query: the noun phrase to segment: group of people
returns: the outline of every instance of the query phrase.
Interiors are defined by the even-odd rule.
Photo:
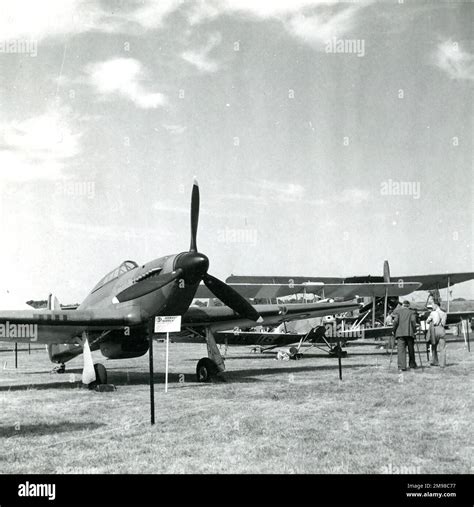
[[[397,340],[398,367],[399,371],[407,371],[406,351],[408,348],[408,368],[413,369],[417,369],[414,344],[416,334],[419,323],[418,313],[410,307],[410,302],[406,300],[392,312],[392,323],[394,335]],[[435,302],[427,308],[431,310],[425,322],[426,339],[431,345],[431,366],[435,366],[446,367],[446,351],[445,328],[447,315],[440,307],[438,303]],[[439,348],[439,358],[438,355],[438,346]]]

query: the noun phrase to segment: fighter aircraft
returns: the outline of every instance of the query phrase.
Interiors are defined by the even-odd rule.
[[[34,342],[47,344],[50,358],[54,362],[62,364],[59,371],[64,371],[64,363],[82,353],[84,358],[83,382],[91,387],[107,382],[106,368],[100,364],[93,365],[91,350],[100,350],[105,357],[112,359],[138,357],[145,354],[149,347],[149,336],[155,316],[182,315],[182,330],[189,338],[205,337],[209,356],[198,361],[196,370],[198,381],[206,381],[226,368],[214,336],[220,330],[251,327],[259,323],[265,325],[277,325],[286,321],[347,312],[359,308],[355,303],[325,303],[278,305],[252,305],[227,284],[208,274],[209,258],[197,249],[197,236],[200,200],[199,187],[196,180],[193,186],[191,200],[191,238],[189,251],[164,256],[140,266],[135,261],[127,260],[100,280],[76,310],[63,310],[56,304],[45,310],[17,311],[0,311],[0,340],[14,342]],[[210,292],[227,306],[202,308],[190,306],[202,280]],[[283,337],[274,337],[278,341],[285,342]]]

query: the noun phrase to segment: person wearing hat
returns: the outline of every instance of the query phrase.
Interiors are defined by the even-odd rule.
[[[398,366],[399,371],[406,371],[407,367],[406,356],[406,350],[408,347],[409,363],[409,369],[417,369],[415,357],[414,342],[417,325],[417,321],[416,312],[410,308],[410,304],[409,301],[405,300],[401,308],[394,312],[394,318],[393,327],[394,335],[397,340]]]
[[[426,321],[429,330],[428,333],[431,345],[432,355],[432,359],[430,363],[431,366],[441,366],[443,369],[446,365],[446,350],[445,329],[447,314],[440,308],[439,304],[434,303],[434,306],[429,316]],[[441,364],[439,363],[438,356],[438,352],[437,348],[439,344],[440,350],[440,358]]]
[[[433,309],[433,305],[429,303],[426,307],[426,311],[423,315],[421,323],[421,327],[425,335],[426,350],[428,358],[433,356],[432,347],[432,338],[434,331],[432,322],[428,322],[428,319]]]

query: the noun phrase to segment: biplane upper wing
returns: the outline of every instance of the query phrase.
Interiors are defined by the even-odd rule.
[[[387,296],[402,296],[418,290],[421,284],[418,282],[407,282],[403,281],[384,283],[318,283],[314,282],[296,283],[289,282],[283,283],[235,282],[229,284],[233,289],[246,298],[271,299],[301,293],[314,294],[327,298],[337,298],[352,299],[357,296],[362,297],[383,297],[387,291]],[[210,298],[214,297],[204,285],[200,285],[196,293],[196,298]]]
[[[392,275],[391,279],[396,281],[401,280],[404,282],[418,282],[422,285],[416,290],[423,290],[425,291],[437,289],[441,289],[460,283],[474,279],[474,272],[464,272],[462,273],[449,273],[439,274],[419,275],[401,276],[397,277]]]
[[[85,331],[96,331],[118,329],[140,323],[136,316],[132,313],[125,316],[116,312],[105,309],[65,311],[57,310],[37,310],[0,311],[0,341],[21,342],[56,343],[62,344],[75,342],[77,337]]]

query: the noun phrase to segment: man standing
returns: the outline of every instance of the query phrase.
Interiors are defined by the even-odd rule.
[[[416,332],[417,321],[416,316],[416,312],[411,309],[409,301],[405,300],[402,307],[395,312],[393,326],[395,337],[397,339],[398,361],[398,367],[399,371],[406,371],[407,367],[406,360],[406,349],[408,346],[409,364],[409,368],[416,369],[417,367],[415,359],[414,340]]]
[[[440,308],[439,304],[435,303],[433,311],[430,314],[426,322],[429,326],[430,332],[429,331],[432,351],[432,357],[431,366],[441,366],[443,369],[446,365],[446,347],[445,330],[444,326],[446,325],[447,314]],[[437,351],[438,343],[440,348],[440,365],[438,361],[438,349]]]

